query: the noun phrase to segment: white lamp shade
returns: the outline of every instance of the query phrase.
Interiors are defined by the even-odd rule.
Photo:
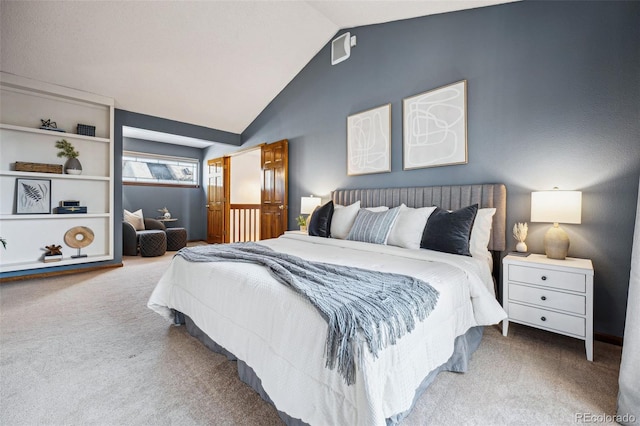
[[[531,193],[531,222],[538,222],[563,223],[572,224],[581,224],[581,203],[582,193],[579,191],[569,191],[553,190],[551,191],[539,191]]]
[[[314,210],[315,208],[321,204],[321,198],[319,197],[315,197],[312,196],[308,197],[301,197],[301,211],[300,209],[301,214],[311,214]]]

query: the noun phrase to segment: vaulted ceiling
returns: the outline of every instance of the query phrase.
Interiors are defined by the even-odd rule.
[[[508,2],[495,0],[445,1],[164,1],[2,1],[0,5],[0,66],[3,71],[115,98],[117,108],[240,134],[296,75],[340,29]]]

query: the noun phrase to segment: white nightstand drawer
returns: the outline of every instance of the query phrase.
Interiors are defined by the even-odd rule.
[[[509,281],[515,281],[567,290],[582,292],[586,292],[586,280],[584,274],[573,273],[547,269],[520,266],[516,265],[509,265],[508,274]]]
[[[586,315],[586,300],[585,296],[554,291],[543,287],[533,287],[509,283],[508,295],[510,301],[517,301],[536,305],[545,308],[549,308],[561,310],[578,314]]]
[[[525,306],[515,303],[509,303],[509,319],[517,322],[521,322],[536,326],[536,327],[545,328],[582,337],[586,334],[585,318],[549,311],[543,309]]]

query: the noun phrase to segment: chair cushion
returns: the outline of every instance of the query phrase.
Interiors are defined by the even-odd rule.
[[[146,230],[145,229],[144,219],[142,210],[140,209],[134,212],[131,212],[125,209],[124,210],[124,220],[132,225],[136,231]]]

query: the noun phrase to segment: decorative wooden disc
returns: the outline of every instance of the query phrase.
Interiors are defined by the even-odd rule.
[[[77,226],[70,229],[66,232],[64,236],[64,240],[67,245],[72,248],[83,248],[89,245],[93,242],[94,238],[94,233],[90,228],[82,226]]]

